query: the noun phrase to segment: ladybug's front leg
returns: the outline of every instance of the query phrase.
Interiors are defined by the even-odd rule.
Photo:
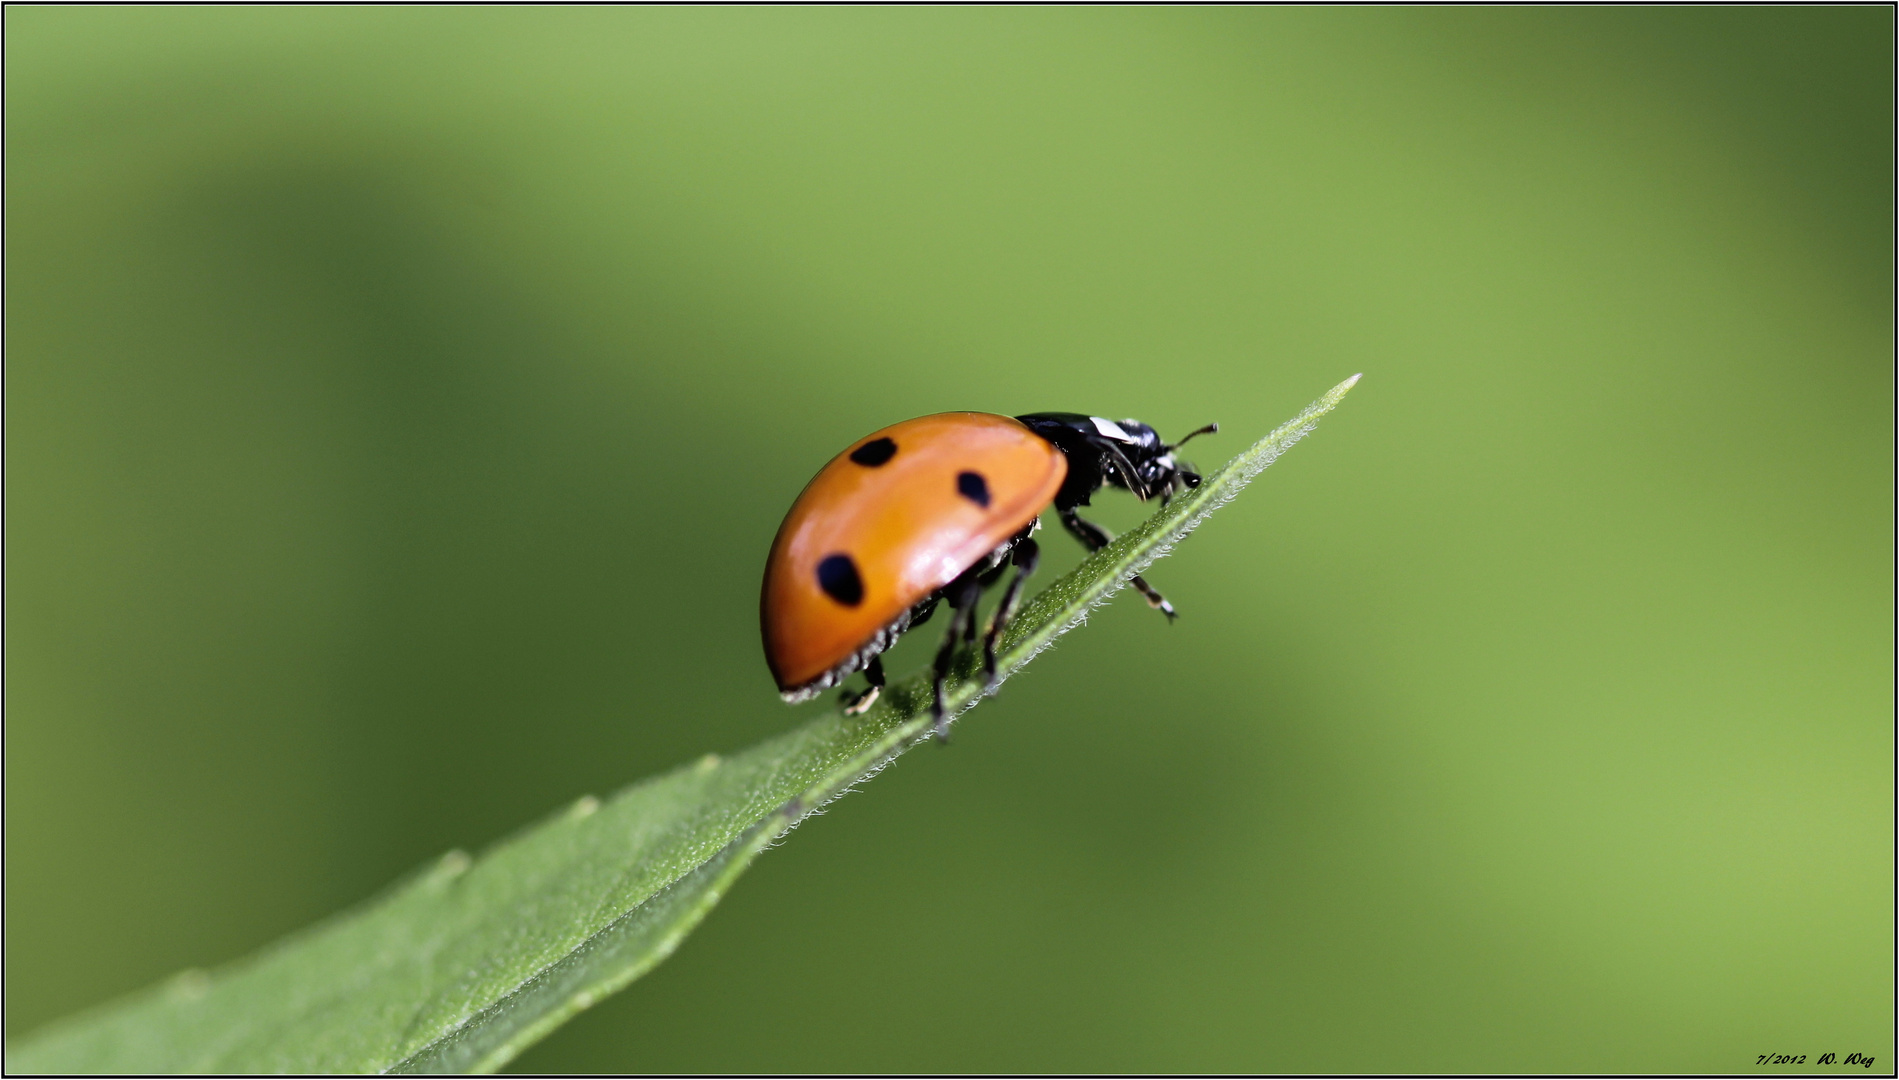
[[[1113,537],[1104,529],[1093,523],[1080,518],[1072,508],[1059,511],[1059,515],[1064,527],[1092,552],[1107,546]],[[1161,611],[1172,622],[1178,614],[1171,604],[1138,574],[1131,579],[1131,584],[1142,594],[1151,607]]]

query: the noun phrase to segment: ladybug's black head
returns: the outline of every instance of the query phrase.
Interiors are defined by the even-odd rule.
[[[1152,427],[1132,419],[1119,421],[1073,413],[1035,413],[1015,418],[1055,445],[1068,458],[1068,475],[1054,501],[1058,511],[1088,504],[1092,494],[1105,484],[1127,489],[1143,500],[1156,496],[1166,500],[1179,491],[1197,486],[1201,477],[1191,464],[1175,458],[1175,450],[1194,436],[1219,430],[1216,423],[1194,430],[1174,444],[1163,443]]]

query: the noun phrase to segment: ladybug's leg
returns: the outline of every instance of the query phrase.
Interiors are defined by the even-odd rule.
[[[865,691],[855,695],[846,692],[843,713],[848,716],[859,715],[868,710],[877,699],[887,682],[880,655],[872,658],[864,672],[869,685]]]
[[[1059,511],[1059,517],[1064,527],[1091,552],[1106,546],[1113,538],[1105,529],[1080,517],[1072,507]]]
[[[938,742],[947,742],[948,733],[947,682],[959,640],[973,640],[975,633],[975,618],[981,587],[976,575],[965,574],[943,588],[943,592],[954,613],[936,657],[933,672],[933,728]]]
[[[885,686],[886,682],[881,655],[872,657],[864,672],[869,686],[865,691],[854,695],[847,690],[840,694],[844,715],[858,715],[868,710]],[[912,608],[905,631],[913,629],[930,620],[939,602],[939,595],[933,594]]]
[[[1092,552],[1107,546],[1113,537],[1104,529],[1079,517],[1072,507],[1061,511],[1059,515],[1065,528]],[[1171,622],[1178,614],[1171,604],[1138,574],[1131,579],[1131,584],[1144,596],[1149,605],[1165,614]]]
[[[1024,537],[1017,541],[1012,558],[1016,571],[993,614],[983,640],[983,652],[987,689],[993,691],[999,682],[996,649],[1000,635],[1014,615],[1026,578],[1033,573],[1039,560],[1039,546],[1031,539]]]
[[[1177,611],[1169,601],[1149,584],[1140,575],[1136,575],[1130,579],[1130,583],[1142,594],[1149,606],[1162,612],[1171,622],[1177,618]]]

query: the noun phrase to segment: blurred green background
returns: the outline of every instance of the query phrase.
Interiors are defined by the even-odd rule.
[[[1126,595],[963,723],[952,750],[915,753],[764,859],[672,961],[521,1058],[523,1070],[1750,1071],[1762,1052],[1893,1055],[1892,11],[1888,9],[1423,9],[6,9],[6,1031],[11,1035],[186,967],[224,963],[361,898],[447,847],[479,847],[573,799],[781,731],[810,714],[778,703],[755,638],[757,577],[778,519],[815,468],[863,431],[927,411],[1069,409],[1143,418],[1169,434],[1217,418],[1195,458],[1215,465],[1353,371],[1367,376],[1337,415],[1150,577],[1184,612],[1172,627]],[[1125,496],[1100,500],[1114,528],[1142,516]],[[921,667],[932,642],[907,641],[896,667]],[[1079,561],[1057,534],[1049,569]]]

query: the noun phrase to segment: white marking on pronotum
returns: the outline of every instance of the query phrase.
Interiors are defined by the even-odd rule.
[[[1101,435],[1124,442],[1132,443],[1136,441],[1127,431],[1118,424],[1110,420],[1099,417],[1090,417],[1091,421]]]

